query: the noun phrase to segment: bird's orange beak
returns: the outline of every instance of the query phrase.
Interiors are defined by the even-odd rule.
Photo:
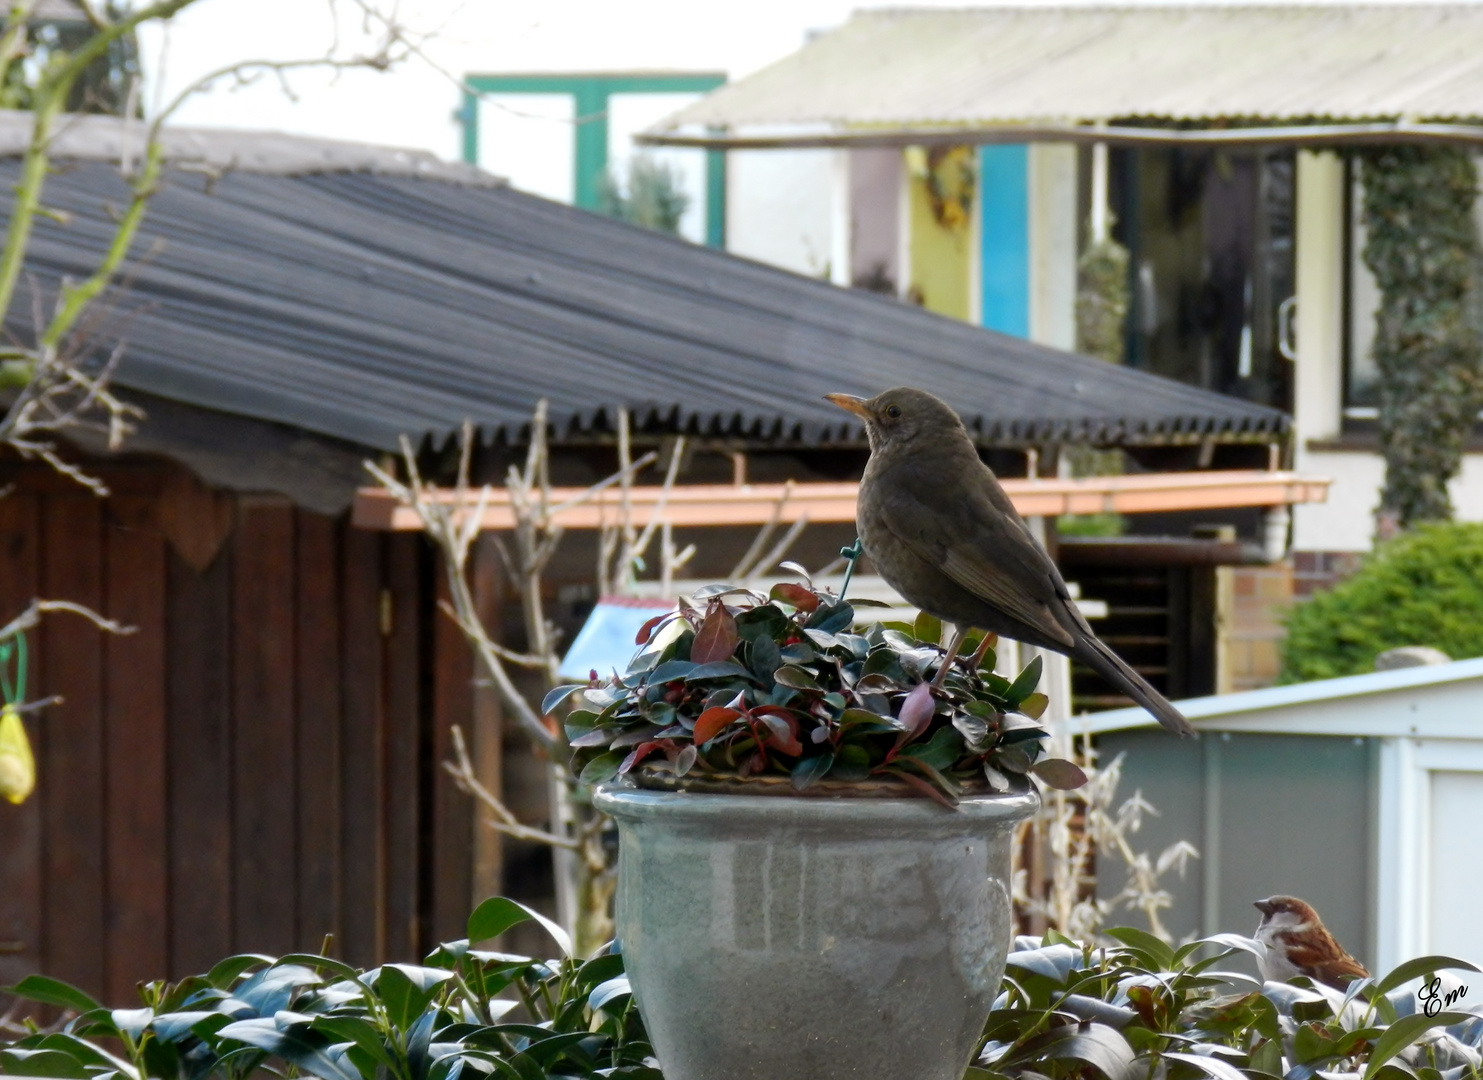
[[[852,395],[838,393],[826,395],[824,399],[847,411],[855,414],[865,420],[869,420],[873,418],[866,400]]]

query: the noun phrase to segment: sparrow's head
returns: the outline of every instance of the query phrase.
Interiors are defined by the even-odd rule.
[[[872,452],[908,446],[926,446],[940,440],[946,442],[967,439],[966,432],[956,412],[945,402],[931,394],[914,388],[898,387],[881,393],[868,400],[845,394],[826,394],[826,400],[858,416],[864,421]]]
[[[1254,902],[1254,906],[1263,914],[1262,925],[1291,927],[1318,922],[1318,917],[1312,906],[1298,898],[1285,895],[1276,895]]]

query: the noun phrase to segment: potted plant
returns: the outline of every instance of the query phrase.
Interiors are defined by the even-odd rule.
[[[998,990],[1011,937],[1010,848],[1013,828],[1039,804],[1029,773],[1059,787],[1085,780],[1073,763],[1042,758],[1038,658],[1011,681],[993,673],[995,641],[983,639],[947,673],[936,620],[858,627],[855,604],[809,585],[779,584],[766,596],[731,586],[709,586],[639,632],[641,650],[625,673],[555,690],[545,707],[576,698],[565,725],[582,779],[597,784],[596,805],[617,820],[620,833],[618,931],[634,993],[663,1069],[672,1080],[860,1077],[959,1080]]]

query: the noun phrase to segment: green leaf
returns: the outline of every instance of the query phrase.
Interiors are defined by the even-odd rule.
[[[1165,1058],[1184,1062],[1197,1068],[1216,1080],[1247,1080],[1246,1076],[1236,1067],[1211,1054],[1195,1054],[1165,1051],[1161,1056]]]
[[[940,772],[950,769],[964,753],[964,740],[956,728],[951,726],[945,726],[938,729],[927,743],[907,747],[902,753],[902,757],[909,757],[927,764]]]
[[[523,905],[504,897],[492,897],[479,904],[467,921],[466,932],[471,943],[487,941],[498,937],[514,926],[532,919],[532,913]]]
[[[379,1064],[394,1068],[395,1062],[387,1049],[385,1040],[380,1030],[368,1020],[355,1016],[328,1016],[315,1018],[311,1025],[314,1030],[326,1032],[337,1042],[352,1042]]]
[[[55,1078],[62,1080],[86,1080],[89,1074],[82,1064],[69,1054],[58,1050],[9,1048],[0,1051],[0,1065],[5,1073],[25,1076]]]
[[[615,751],[602,754],[588,762],[582,769],[578,779],[585,785],[594,786],[616,777],[626,755],[622,752]]]
[[[1259,1071],[1279,1076],[1283,1074],[1280,1040],[1275,1038],[1267,1038],[1250,1056],[1251,1067]]]
[[[794,689],[819,691],[823,689],[810,672],[803,668],[792,665],[786,665],[777,669],[774,676],[775,681],[780,685]]]
[[[555,687],[546,693],[542,701],[540,712],[544,715],[550,713],[574,693],[587,688],[587,684],[568,684]]]
[[[66,1009],[82,1014],[104,1008],[101,1004],[80,990],[62,981],[39,975],[29,975],[13,986],[5,987],[6,992],[25,999]]]
[[[1116,1031],[1102,1023],[1079,1024],[1077,1029],[1059,1029],[1043,1042],[1035,1040],[1025,1048],[1034,1047],[1036,1057],[1043,1060],[1073,1059],[1084,1062],[1094,1067],[1109,1080],[1133,1080],[1136,1075],[1135,1056],[1127,1041]]]
[[[1389,1026],[1384,1035],[1377,1040],[1372,1050],[1363,1076],[1365,1080],[1372,1080],[1383,1065],[1397,1054],[1404,1050],[1431,1028],[1468,1022],[1476,1018],[1471,1013],[1444,1011],[1430,1017],[1420,1014],[1404,1017]]]
[[[1042,692],[1029,693],[1019,704],[1018,712],[1032,719],[1040,719],[1049,703],[1049,697]]]
[[[1142,954],[1146,966],[1155,971],[1164,971],[1172,968],[1174,952],[1172,947],[1152,934],[1134,927],[1118,927],[1105,930],[1107,935],[1128,946],[1136,952]]]
[[[802,791],[824,776],[834,764],[835,756],[831,751],[823,754],[802,758],[791,771],[791,785],[796,790]]]
[[[1396,967],[1376,983],[1377,992],[1384,994],[1415,978],[1440,971],[1452,969],[1479,972],[1479,968],[1468,962],[1450,957],[1438,955],[1429,955],[1406,961]]]
[[[239,954],[217,962],[206,976],[206,981],[212,986],[218,989],[228,989],[246,971],[259,964],[272,964],[273,957],[259,954]]]
[[[1007,701],[1016,709],[1034,691],[1040,680],[1043,664],[1042,656],[1037,655],[1024,668],[1009,687],[1005,694]]]
[[[783,664],[781,653],[777,644],[770,636],[764,634],[756,637],[751,643],[750,664],[752,672],[766,685],[772,685],[774,672]]]
[[[751,673],[746,669],[733,661],[720,661],[711,663],[701,664],[695,667],[684,676],[686,682],[723,678],[736,678],[751,679]]]
[[[913,624],[913,635],[918,641],[932,645],[941,645],[943,629],[941,620],[925,612],[919,612]]]
[[[317,954],[305,953],[291,953],[278,958],[274,965],[294,964],[332,973],[348,981],[356,981],[360,972],[343,962]]]
[[[423,1012],[442,984],[452,977],[451,972],[411,965],[388,964],[382,966],[376,984],[379,995],[386,1006],[388,1016],[401,1031],[407,1031]]]
[[[571,939],[560,926],[537,911],[504,897],[493,897],[482,902],[468,919],[467,932],[471,942],[485,941],[497,937],[513,926],[529,920],[535,920],[543,926],[561,948],[564,955],[571,956]]]

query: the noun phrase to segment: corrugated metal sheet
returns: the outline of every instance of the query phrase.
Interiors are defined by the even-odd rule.
[[[518,438],[538,398],[550,398],[554,418],[569,431],[605,426],[620,403],[651,429],[806,443],[858,439],[849,417],[820,398],[831,391],[868,393],[906,382],[929,388],[956,404],[987,444],[1058,440],[1135,444],[1178,439],[1245,439],[1284,434],[1288,421],[1280,412],[1152,376],[1019,341],[864,292],[845,290],[514,191],[408,177],[350,173],[297,176],[173,172],[152,203],[125,279],[106,318],[92,327],[100,349],[121,337],[128,344],[117,382],[160,397],[296,427],[369,447],[394,448],[400,434],[446,439],[471,417],[488,438]],[[107,210],[125,195],[115,172],[102,163],[76,163],[49,180],[43,201],[73,215],[70,225],[39,221],[28,265],[44,284],[86,273],[114,228]],[[16,161],[0,161],[0,186],[13,183]]]
[[[177,167],[220,173],[229,171],[298,175],[327,172],[367,172],[387,175],[416,176],[478,186],[501,186],[505,180],[466,164],[443,161],[429,152],[330,139],[308,138],[276,132],[170,126],[158,132],[165,158]],[[141,121],[124,121],[109,115],[70,114],[57,125],[50,142],[53,158],[109,162],[140,162],[148,145],[149,126]],[[36,115],[28,111],[0,109],[0,158],[23,154],[30,144]]]
[[[954,10],[881,10],[856,13],[847,23],[766,69],[722,87],[658,126],[655,131],[754,130],[953,125],[973,126],[1127,120],[1466,119],[1483,117],[1483,4],[1246,6],[1190,4],[1181,6],[1001,8]]]

